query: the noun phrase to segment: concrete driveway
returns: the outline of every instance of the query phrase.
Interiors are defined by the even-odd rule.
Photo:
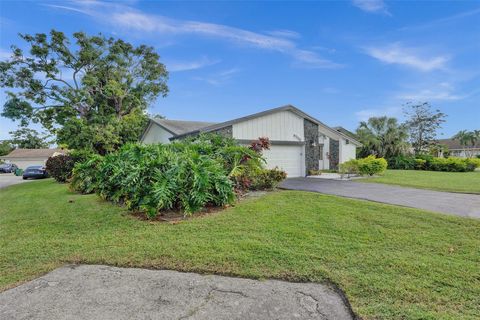
[[[383,184],[371,183],[364,183],[356,181],[344,181],[310,178],[292,178],[284,181],[280,187],[285,189],[310,191],[346,197],[373,201],[422,209],[437,212],[456,215],[465,217],[480,218],[480,195],[465,194],[444,192],[411,188]]]
[[[8,173],[4,173],[0,174],[0,189],[12,185],[29,181],[31,180],[23,180],[21,176],[15,176],[14,174]]]
[[[104,320],[141,319],[223,319],[227,320],[240,319],[339,319],[343,320],[354,319],[349,307],[345,303],[343,298],[334,290],[326,285],[310,283],[293,283],[270,280],[264,281],[187,273],[182,273],[174,271],[121,268],[93,265],[78,265],[59,268],[44,276],[15,288],[0,293],[0,319],[35,319],[39,320],[64,319],[100,319]]]

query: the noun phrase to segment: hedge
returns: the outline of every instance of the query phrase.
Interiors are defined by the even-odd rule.
[[[474,171],[475,169],[480,167],[480,159],[476,158],[463,158],[453,157],[445,158],[435,157],[428,155],[419,155],[417,156],[399,156],[388,160],[389,168],[392,169],[417,170],[442,171],[451,172],[465,172]]]

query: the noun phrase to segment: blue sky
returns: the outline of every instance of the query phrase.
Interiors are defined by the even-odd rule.
[[[409,101],[428,101],[449,116],[441,132],[447,138],[462,129],[480,129],[480,1],[432,2],[356,0],[348,1],[305,2],[185,2],[135,1],[111,2],[89,1],[37,1],[33,2],[5,1],[0,2],[0,59],[8,58],[10,44],[24,46],[16,34],[44,32],[54,28],[69,35],[80,30],[91,34],[99,32],[124,39],[135,44],[146,44],[155,47],[170,73],[168,98],[159,98],[148,111],[163,115],[170,119],[222,121],[290,103],[330,125],[341,125],[354,131],[360,121],[372,116],[387,115],[402,118],[402,105]],[[17,127],[9,120],[0,117],[0,139],[8,138],[8,132]],[[0,90],[0,105],[5,101],[5,92]]]

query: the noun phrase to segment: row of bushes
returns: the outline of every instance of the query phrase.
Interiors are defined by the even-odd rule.
[[[359,159],[352,159],[341,164],[340,167],[340,173],[345,174],[354,174],[367,175],[371,176],[377,174],[382,174],[386,171],[387,167],[387,161],[383,158],[377,158],[372,155],[365,158]]]
[[[455,157],[443,158],[435,157],[428,155],[419,155],[415,156],[398,156],[388,160],[388,164],[389,168],[393,169],[416,170],[442,171],[451,172],[465,172],[474,171],[475,169],[480,167],[480,159],[476,158],[461,158]]]
[[[82,193],[96,193],[106,200],[124,204],[128,209],[143,211],[151,218],[155,217],[160,210],[180,210],[187,214],[196,212],[207,206],[224,206],[233,202],[237,194],[249,190],[272,189],[287,176],[284,172],[278,169],[268,170],[263,167],[264,161],[261,155],[262,150],[269,148],[269,139],[260,139],[248,147],[238,145],[234,140],[217,135],[203,135],[197,138],[165,145],[160,144],[154,145],[128,144],[117,151],[103,156],[87,155],[75,164],[72,173],[71,169],[75,154],[56,159],[52,158],[47,167],[52,176],[61,182],[70,181],[72,189]]]

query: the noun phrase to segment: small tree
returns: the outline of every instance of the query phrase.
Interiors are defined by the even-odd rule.
[[[406,104],[404,111],[407,118],[406,125],[410,134],[410,141],[416,155],[417,154],[428,151],[429,147],[436,139],[437,131],[445,121],[446,115],[438,110],[432,110],[432,106],[427,102],[416,104],[410,103]]]
[[[473,150],[472,150],[480,140],[480,130],[466,131],[468,130],[463,130],[458,132],[454,137],[453,135],[453,139],[459,141],[459,142],[463,147],[466,157],[470,158],[473,157]]]
[[[47,140],[49,136],[39,133],[35,130],[27,128],[21,128],[14,131],[8,132],[12,136],[11,143],[18,148],[35,149],[48,148],[50,143]]]

